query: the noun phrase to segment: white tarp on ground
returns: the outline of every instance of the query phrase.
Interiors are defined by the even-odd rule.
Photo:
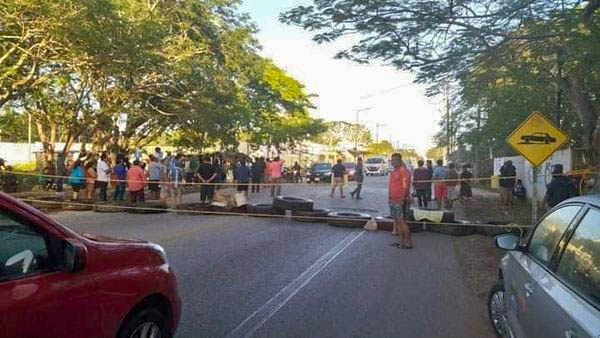
[[[551,174],[553,165],[562,164],[565,172],[571,171],[572,165],[572,152],[570,148],[567,149],[561,150],[556,152],[539,167],[538,175],[536,183],[537,193],[537,198],[540,202],[544,198],[546,191],[546,185],[549,184],[552,178]],[[531,164],[521,156],[515,156],[511,157],[494,158],[494,175],[500,175],[500,169],[505,161],[511,160],[517,171],[517,178],[522,180],[523,184],[527,190],[527,194],[528,198],[532,198],[533,184],[533,173]]]

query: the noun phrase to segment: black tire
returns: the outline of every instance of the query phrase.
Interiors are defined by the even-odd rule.
[[[126,318],[117,335],[118,338],[129,338],[140,337],[136,335],[145,323],[149,323],[151,325],[155,325],[156,329],[161,333],[160,336],[166,338],[171,336],[169,329],[168,319],[166,315],[158,309],[154,307],[149,307],[136,312],[127,318]]]
[[[287,196],[277,196],[273,198],[273,207],[279,209],[285,210],[300,211],[312,211],[314,203],[311,199],[300,198]]]
[[[131,203],[126,206],[133,208],[125,210],[129,213],[136,214],[153,214],[164,213],[168,212],[168,206],[166,203],[149,201],[147,202]],[[135,209],[139,207],[141,209]]]
[[[208,213],[203,213],[209,211],[207,212],[213,211],[213,207],[209,204],[199,203],[187,203],[183,204],[180,204],[176,209],[178,210],[176,214],[183,215],[196,216],[210,214]]]
[[[285,210],[274,208],[272,204],[257,204],[255,205],[247,205],[247,211],[251,216],[258,217],[269,217],[267,216],[260,216],[263,215],[285,215]]]
[[[487,305],[488,309],[488,317],[494,331],[498,337],[508,337],[512,336],[510,327],[508,325],[508,320],[505,313],[507,305],[504,298],[505,289],[503,280],[499,280],[492,288],[489,293]]]
[[[455,220],[455,213],[451,211],[443,211],[443,214],[441,222],[444,223],[453,223]],[[429,220],[425,219],[421,220],[416,220],[415,217],[414,213],[414,209],[410,209],[409,214],[409,221],[433,223]],[[421,208],[421,210],[434,211],[438,211],[440,210],[425,208]]]
[[[109,213],[126,212],[127,210],[128,209],[124,208],[125,204],[124,203],[106,202],[98,201],[93,204],[93,210],[94,212],[105,213]]]
[[[375,219],[377,223],[377,226],[378,230],[388,231],[392,231],[393,230],[394,222],[391,218],[380,217],[376,217]]]
[[[57,196],[50,196],[39,195],[35,196],[26,197],[24,198],[32,201],[23,201],[26,203],[39,210],[44,211],[57,211],[63,209],[63,197]]]
[[[70,211],[92,211],[93,209],[93,201],[87,200],[78,200],[69,199],[63,202],[63,210]]]
[[[316,209],[311,211],[302,211],[300,210],[292,211],[292,219],[299,222],[310,223],[327,223],[327,217],[331,210],[327,209]],[[293,217],[295,216],[301,216],[299,217]]]
[[[472,223],[468,221],[462,221],[456,220],[458,221],[452,222],[458,225],[445,224],[427,223],[426,226],[427,230],[433,232],[439,233],[452,236],[468,236],[476,233],[476,229],[472,226],[466,225]]]
[[[484,223],[485,226],[480,226],[476,227],[476,232],[481,235],[485,236],[494,237],[503,234],[512,233],[517,234],[521,234],[522,230],[524,234],[524,229],[519,230],[519,228],[511,228],[505,227],[511,222],[505,221],[491,221]],[[488,226],[486,225],[495,225],[493,226]]]
[[[329,219],[328,224],[333,226],[351,228],[361,228],[371,219],[371,215],[365,213],[353,212],[342,211],[340,212],[330,212],[327,216]]]
[[[392,221],[394,220],[389,217],[377,217],[376,220],[378,225],[378,229],[381,230],[388,231],[392,231],[393,229],[394,222]],[[407,224],[411,233],[420,232],[424,231],[423,230],[423,223],[421,222],[415,222],[407,221]]]
[[[240,216],[244,215],[248,213],[248,205],[243,205],[243,206],[227,208],[218,206],[212,206],[212,211],[215,211],[214,215],[221,216]]]

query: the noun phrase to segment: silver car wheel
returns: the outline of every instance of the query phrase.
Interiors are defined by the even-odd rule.
[[[492,296],[489,303],[490,311],[491,318],[495,329],[502,337],[506,337],[513,338],[514,335],[508,324],[507,312],[506,307],[504,300],[504,290],[497,290]]]
[[[158,324],[154,322],[144,322],[146,323],[142,323],[136,328],[131,336],[131,338],[161,338],[161,332],[160,328]]]

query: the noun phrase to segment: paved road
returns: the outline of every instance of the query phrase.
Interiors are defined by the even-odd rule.
[[[447,236],[430,233],[419,233],[414,235],[415,249],[411,251],[398,249],[387,245],[395,240],[390,233],[337,228],[321,224],[298,223],[288,219],[262,219],[232,216],[207,216],[168,214],[153,215],[107,214],[63,212],[52,216],[76,230],[108,235],[140,238],[156,242],[164,246],[176,271],[184,306],[178,337],[239,337],[243,336],[274,337],[485,337],[490,334],[488,326],[473,313],[473,298],[464,287],[452,242]],[[328,197],[328,186],[285,186],[282,193],[313,198],[317,207],[360,209],[379,211],[379,215],[387,215],[386,178],[367,178],[362,201]],[[264,202],[270,199],[266,193],[251,196],[252,202]],[[185,196],[191,202],[199,197],[195,194]]]

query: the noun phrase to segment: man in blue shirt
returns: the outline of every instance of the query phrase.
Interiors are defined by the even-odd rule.
[[[113,170],[116,177],[118,181],[115,190],[113,200],[116,201],[123,201],[127,183],[126,184],[127,174],[127,168],[125,165],[124,160],[122,156],[117,156],[117,164]]]
[[[439,210],[443,209],[444,202],[447,202],[448,196],[448,188],[447,184],[448,174],[448,169],[443,166],[443,160],[440,159],[436,161],[437,165],[433,170],[432,180],[440,182],[435,182],[434,187],[434,196]]]

